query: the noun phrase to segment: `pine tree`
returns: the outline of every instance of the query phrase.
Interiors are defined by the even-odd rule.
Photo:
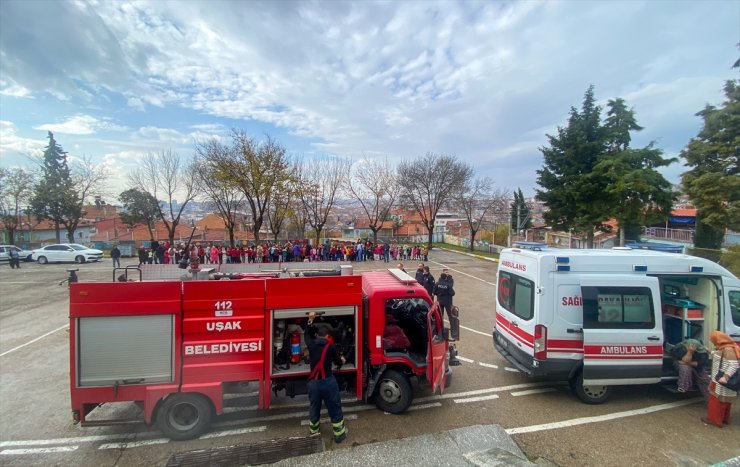
[[[511,206],[511,230],[518,233],[521,231],[531,228],[532,224],[530,211],[520,187],[518,191],[514,192],[514,200]]]
[[[738,148],[740,148],[740,85],[736,79],[725,82],[724,90],[726,99],[721,108],[708,105],[701,111],[696,114],[704,120],[704,125],[696,137],[692,138],[681,154],[687,161],[686,165],[692,168],[682,175],[683,187],[697,209],[697,228],[694,242],[696,247],[709,248],[720,248],[725,228],[740,230],[740,173]]]
[[[564,231],[573,230],[586,235],[588,247],[593,247],[594,229],[604,229],[603,221],[607,219],[607,196],[604,191],[607,182],[600,172],[595,172],[594,168],[607,148],[607,140],[604,129],[601,124],[601,108],[595,104],[593,85],[586,91],[580,112],[572,107],[570,111],[568,125],[564,128],[559,127],[556,136],[548,135],[549,146],[540,149],[544,157],[544,167],[538,171],[538,183],[543,190],[537,190],[537,198],[543,201],[548,210],[544,215],[546,221],[550,226]]]

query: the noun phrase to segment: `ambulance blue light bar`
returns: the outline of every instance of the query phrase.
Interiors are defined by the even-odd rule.
[[[566,265],[557,265],[557,271],[560,272],[566,272],[570,271],[570,266]]]
[[[556,263],[559,264],[568,264],[569,262],[569,257],[556,257]]]
[[[634,265],[632,269],[636,272],[647,272],[648,269],[646,265]]]
[[[703,267],[699,266],[691,266],[690,268],[690,272],[694,273],[698,273],[703,272]]]

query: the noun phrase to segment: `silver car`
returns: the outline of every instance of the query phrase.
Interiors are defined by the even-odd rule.
[[[102,259],[103,254],[102,250],[92,249],[83,245],[70,243],[59,244],[50,245],[37,249],[33,250],[32,259],[40,264],[45,264],[49,262],[69,262],[84,263],[90,261],[97,261]]]
[[[32,251],[22,249],[14,245],[0,245],[0,261],[9,261],[10,257],[10,251],[15,249],[18,253],[19,259],[23,261],[32,261]]]

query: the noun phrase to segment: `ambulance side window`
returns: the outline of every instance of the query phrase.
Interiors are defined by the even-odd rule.
[[[528,320],[533,317],[534,307],[534,285],[532,281],[507,272],[500,272],[498,283],[498,300],[500,305],[508,311],[523,319]]]
[[[655,321],[654,306],[650,289],[641,287],[582,287],[583,299],[584,327],[592,329],[651,329],[655,327]]]
[[[729,294],[730,308],[732,320],[735,326],[740,326],[740,292],[734,291],[730,291]]]

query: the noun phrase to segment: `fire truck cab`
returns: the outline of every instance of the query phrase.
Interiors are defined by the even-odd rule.
[[[676,379],[669,349],[688,337],[707,343],[711,330],[721,330],[740,343],[740,281],[726,269],[706,259],[680,254],[621,248],[609,250],[552,250],[544,247],[540,249],[506,248],[500,255],[493,336],[494,347],[524,374],[558,380],[568,380],[577,396],[586,403],[597,404],[607,400],[613,385],[649,384]]]
[[[241,280],[213,280],[93,283],[75,283],[70,286],[70,382],[73,419],[85,426],[113,424],[121,420],[101,420],[91,414],[96,407],[109,402],[137,402],[147,425],[153,423],[171,439],[191,439],[205,433],[214,415],[221,414],[231,398],[224,395],[256,390],[258,408],[269,409],[273,394],[295,395],[305,393],[309,367],[303,336],[309,311],[319,314],[314,324],[325,327],[347,363],[333,371],[342,389],[360,400],[373,400],[380,409],[393,413],[405,412],[413,400],[411,377],[430,386],[433,391],[444,389],[449,371],[450,347],[438,308],[421,285],[401,270],[390,270],[352,275],[280,278],[258,276]]]

